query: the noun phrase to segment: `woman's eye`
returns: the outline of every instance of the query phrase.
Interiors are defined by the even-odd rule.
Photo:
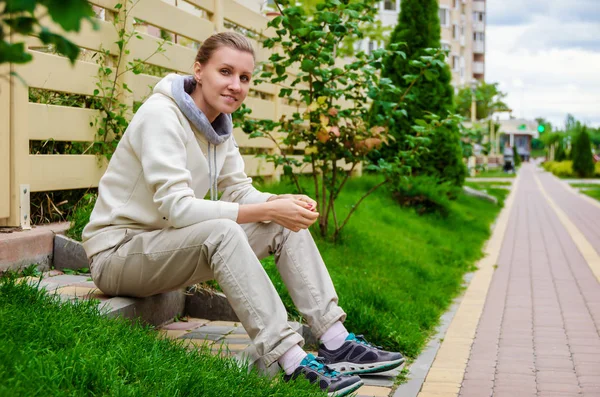
[[[249,82],[250,81],[250,77],[248,76],[243,75],[240,77],[241,81],[245,82]]]
[[[222,69],[221,72],[222,74],[226,75],[230,74],[230,71],[227,69]]]

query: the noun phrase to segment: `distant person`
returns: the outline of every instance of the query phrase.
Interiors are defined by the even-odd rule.
[[[503,168],[504,172],[509,173],[513,173],[514,171],[514,153],[512,148],[510,145],[509,141],[506,141],[505,146],[503,152],[504,162],[504,166]]]
[[[84,248],[91,261],[91,273],[98,288],[108,295],[146,297],[213,279],[217,280],[266,365],[279,364],[286,374],[284,380],[305,377],[331,395],[342,396],[352,392],[363,384],[357,374],[381,372],[400,366],[405,359],[400,353],[387,352],[367,342],[362,336],[349,333],[343,324],[346,314],[338,304],[338,297],[326,266],[308,229],[318,219],[317,202],[304,195],[276,195],[257,191],[245,172],[243,158],[233,137],[232,113],[240,108],[249,91],[255,66],[254,50],[248,39],[237,33],[227,32],[213,35],[204,41],[198,52],[192,76],[168,75],[157,84],[152,95],[137,111],[122,138],[99,185],[99,195],[89,222],[83,233]],[[290,327],[285,306],[259,260],[271,254],[295,304],[321,342],[317,358],[302,349],[304,338]]]

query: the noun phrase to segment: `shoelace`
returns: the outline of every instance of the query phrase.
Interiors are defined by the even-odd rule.
[[[381,346],[377,346],[372,344],[367,341],[366,340],[363,335],[356,335],[352,333],[350,333],[348,338],[346,339],[349,340],[353,340],[361,344],[374,348],[382,350],[381,349],[383,348]]]
[[[313,369],[322,374],[328,377],[334,378],[340,375],[340,373],[332,369],[326,365],[324,358],[320,357],[317,357],[310,355],[309,360],[306,366]]]

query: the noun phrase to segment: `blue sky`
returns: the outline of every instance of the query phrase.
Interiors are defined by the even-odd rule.
[[[500,82],[501,90],[508,93],[507,102],[513,110],[513,116],[529,118],[542,117],[549,119],[554,125],[563,126],[566,113],[572,113],[578,119],[594,126],[600,126],[600,0],[487,0],[486,59],[486,82]]]

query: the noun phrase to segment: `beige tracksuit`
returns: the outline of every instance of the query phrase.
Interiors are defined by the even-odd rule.
[[[304,229],[296,234],[275,223],[256,223],[240,225],[235,222],[240,204],[265,202],[271,195],[257,191],[245,173],[243,161],[233,137],[230,116],[222,114],[211,125],[184,91],[189,92],[189,80],[170,74],[158,83],[152,96],[140,107],[119,144],[99,185],[99,196],[90,220],[83,233],[84,248],[91,260],[91,272],[96,285],[106,294],[142,297],[173,290],[199,282],[214,279],[218,281],[266,364],[270,365],[292,346],[304,340],[287,325],[287,314],[281,300],[258,260],[274,253],[277,266],[297,308],[306,318],[314,333],[319,337],[334,323],[345,318],[329,275],[310,233]],[[221,200],[216,200],[217,191],[222,192]],[[203,199],[210,191],[212,200]]]

